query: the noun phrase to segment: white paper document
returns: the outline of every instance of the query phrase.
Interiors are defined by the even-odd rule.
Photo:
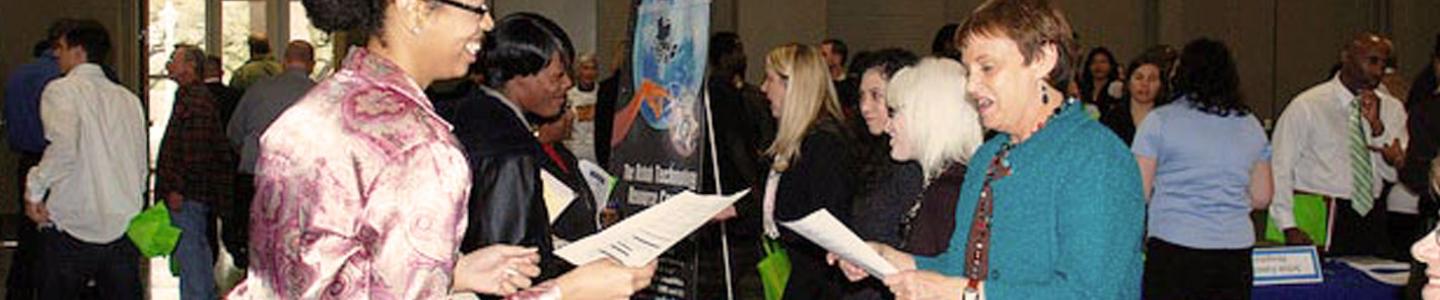
[[[1405,262],[1370,256],[1348,256],[1334,259],[1343,263],[1377,281],[1394,286],[1405,286],[1409,280],[1410,270],[1410,264]]]
[[[549,223],[553,224],[563,212],[577,197],[576,193],[571,189],[562,181],[548,171],[541,170],[542,188],[542,198],[544,199],[548,213]]]
[[[669,198],[596,234],[584,238],[554,251],[556,255],[575,265],[581,265],[603,258],[611,258],[629,267],[641,267],[651,262],[672,246],[706,223],[714,216],[748,193],[748,189],[728,196],[712,195],[700,195],[687,191]]]
[[[879,279],[883,279],[887,276],[898,272],[897,268],[892,265],[870,246],[863,241],[854,233],[825,209],[821,209],[805,217],[795,221],[781,223],[788,228],[829,251],[865,270],[871,275]]]

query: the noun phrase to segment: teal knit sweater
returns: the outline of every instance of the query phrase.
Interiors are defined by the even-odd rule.
[[[1145,206],[1137,164],[1131,153],[1112,132],[1087,116],[1079,105],[1069,105],[1029,139],[1013,148],[1009,155],[1012,174],[991,184],[995,195],[988,279],[984,288],[989,299],[1140,299],[1142,272],[1141,248],[1143,238]],[[963,277],[965,245],[987,167],[1009,136],[999,134],[981,146],[971,160],[957,205],[956,226],[948,250],[937,257],[916,257],[918,268]]]

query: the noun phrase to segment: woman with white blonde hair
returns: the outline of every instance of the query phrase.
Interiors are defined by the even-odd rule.
[[[892,137],[892,158],[899,160],[917,160],[922,166],[927,178],[932,180],[946,170],[947,166],[956,163],[965,164],[971,154],[983,141],[982,130],[973,104],[967,100],[964,88],[966,72],[961,64],[953,60],[934,58],[926,58],[914,67],[903,69],[892,78],[887,90],[889,105],[894,114],[887,131]]]
[[[965,86],[967,73],[961,64],[951,59],[925,58],[916,65],[902,69],[892,77],[886,90],[888,105],[892,113],[886,131],[891,137],[891,158],[897,161],[915,161],[920,165],[924,175],[925,188],[921,195],[911,203],[901,224],[902,245],[898,248],[908,253],[933,256],[944,252],[949,245],[955,226],[956,203],[963,184],[969,158],[983,141],[983,133],[975,107],[966,97]],[[859,280],[864,271],[843,261],[840,265],[852,280]],[[833,265],[837,257],[832,254],[827,257]]]
[[[777,239],[787,252],[794,272],[790,275],[783,292],[785,299],[840,299],[842,276],[824,264],[825,250],[795,233],[776,226],[777,222],[796,220],[823,208],[844,222],[849,222],[851,202],[858,182],[853,171],[854,156],[850,150],[852,129],[847,128],[829,74],[818,49],[808,45],[790,44],[773,49],[766,58],[766,77],[762,89],[771,103],[771,111],[779,123],[775,141],[766,152],[774,158],[763,199],[763,227],[766,238]]]
[[[917,161],[922,168],[926,185],[919,199],[912,204],[902,223],[903,250],[922,255],[938,255],[948,247],[955,225],[955,206],[963,182],[969,157],[982,142],[983,138],[977,111],[967,99],[964,88],[966,72],[961,64],[953,60],[927,57],[913,67],[901,70],[892,78],[887,89],[888,103],[894,113],[886,132],[891,136],[891,158],[898,161]]]

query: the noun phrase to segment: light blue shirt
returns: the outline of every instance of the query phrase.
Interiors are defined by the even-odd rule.
[[[1249,215],[1252,208],[1248,191],[1251,171],[1257,162],[1268,161],[1270,157],[1269,143],[1260,122],[1251,114],[1224,117],[1200,111],[1187,97],[1151,111],[1137,131],[1131,150],[1138,156],[1154,159],[1156,163],[1153,194],[1148,209],[1148,235],[1174,244],[1201,249],[1240,249],[1252,247],[1254,243],[1254,229]]]

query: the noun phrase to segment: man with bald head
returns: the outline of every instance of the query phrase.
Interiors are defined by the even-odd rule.
[[[1312,244],[1317,232],[1305,233],[1297,228],[1293,210],[1295,197],[1303,196],[1321,198],[1330,206],[1329,237],[1322,249],[1332,256],[1361,255],[1377,255],[1388,242],[1385,227],[1386,205],[1380,196],[1384,182],[1396,180],[1396,167],[1404,156],[1401,147],[1408,138],[1405,126],[1406,114],[1400,101],[1378,88],[1392,52],[1391,41],[1375,33],[1361,33],[1349,40],[1338,53],[1341,67],[1332,79],[1306,90],[1295,97],[1282,114],[1273,134],[1273,157],[1274,195],[1269,212],[1277,227],[1285,232],[1287,244]]]
[[[232,210],[223,214],[222,239],[226,248],[234,257],[236,267],[243,269],[248,265],[248,221],[250,204],[255,192],[254,177],[260,137],[271,123],[316,84],[310,77],[315,64],[313,46],[306,41],[296,40],[287,44],[283,65],[285,70],[276,76],[260,80],[246,90],[226,128],[226,136],[240,155],[234,205]]]

